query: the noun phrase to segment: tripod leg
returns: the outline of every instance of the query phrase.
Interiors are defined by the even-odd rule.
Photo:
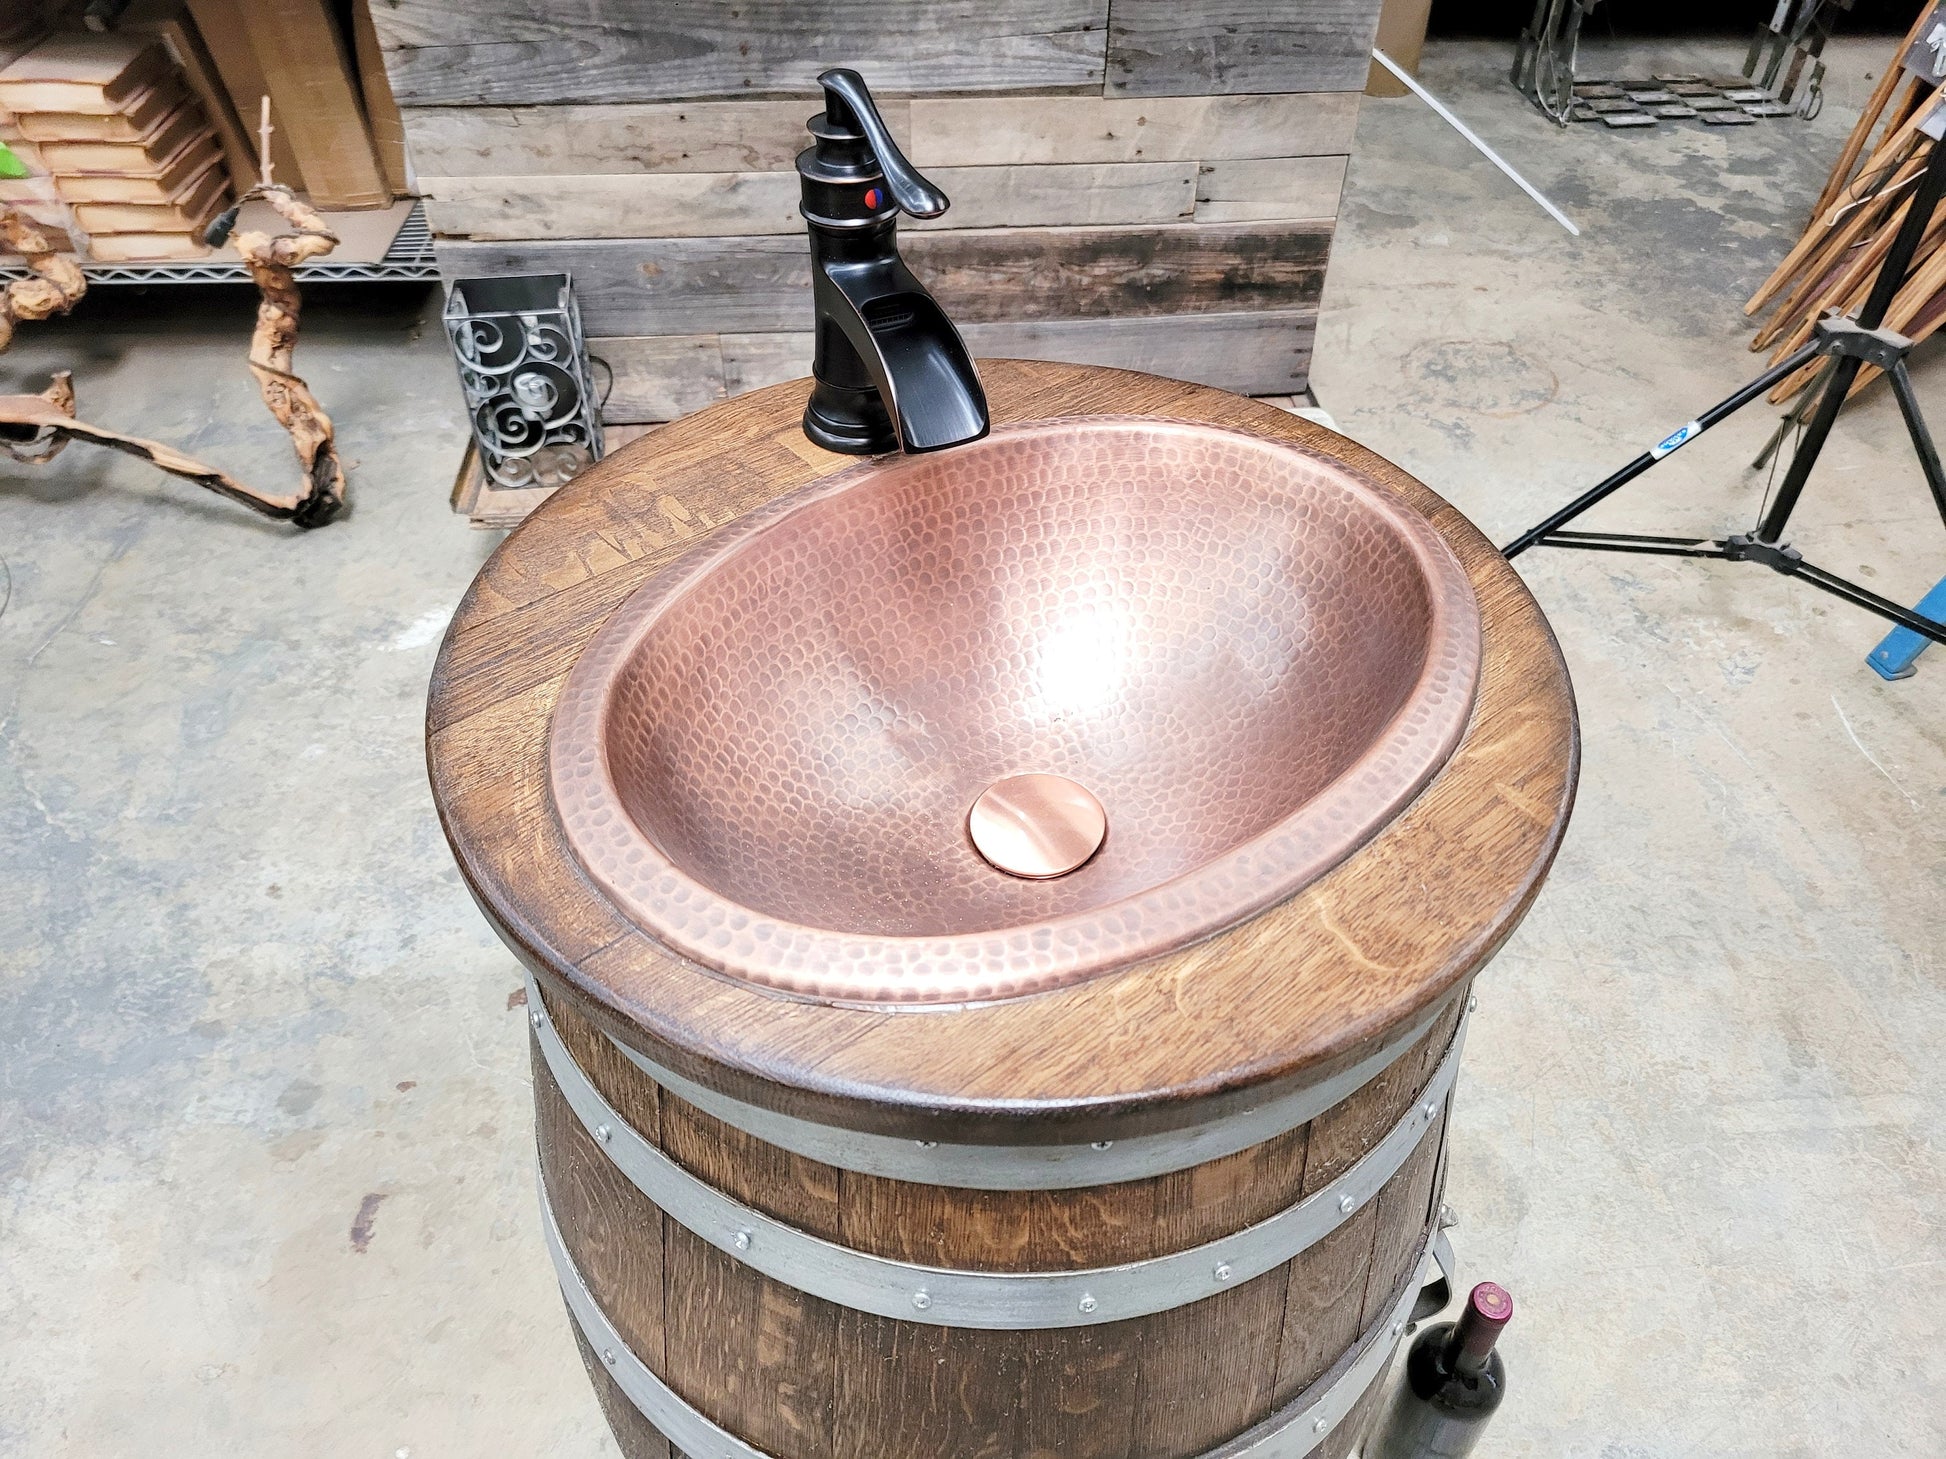
[[[1893,361],[1887,373],[1942,520],[1946,522],[1946,474],[1913,390],[1904,359]]]
[[[1827,376],[1823,393],[1819,396],[1817,406],[1793,455],[1777,497],[1759,523],[1755,534],[1760,540],[1771,543],[1779,541],[1862,363],[1858,357],[1838,357]]]
[[[1517,537],[1501,550],[1510,559],[1566,524],[1649,469],[1663,457],[1767,392],[1771,387],[1816,357],[1819,347],[1814,340],[1704,412],[1678,432],[1636,458],[1602,482]]]

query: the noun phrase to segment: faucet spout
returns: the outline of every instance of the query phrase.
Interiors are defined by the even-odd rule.
[[[806,435],[826,449],[853,454],[934,451],[976,440],[989,432],[989,410],[976,369],[957,328],[899,255],[895,236],[900,210],[936,218],[950,206],[944,194],[911,167],[887,132],[862,79],[853,71],[825,72],[826,110],[808,123],[815,142],[796,159],[811,249],[815,317],[813,391],[803,419]]]
[[[987,435],[990,423],[985,394],[963,339],[936,301],[894,253],[884,260],[852,263],[820,262],[813,285],[818,304],[818,352],[821,362],[805,422],[812,435],[856,436],[844,428],[862,404],[861,393],[874,393],[896,439],[878,447],[920,453],[963,444]]]

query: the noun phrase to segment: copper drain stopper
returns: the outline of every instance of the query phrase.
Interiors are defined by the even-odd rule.
[[[1106,837],[1107,819],[1103,806],[1087,789],[1066,777],[1042,772],[1008,777],[992,784],[976,799],[968,814],[968,830],[977,852],[997,870],[1025,879],[1049,879],[1074,871],[1094,855]]]

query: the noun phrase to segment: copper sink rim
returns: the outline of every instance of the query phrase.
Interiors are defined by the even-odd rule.
[[[913,457],[872,458],[794,489],[711,532],[634,589],[583,648],[551,713],[547,747],[549,797],[578,865],[636,928],[678,958],[747,986],[823,1004],[887,1011],[947,1010],[1053,991],[1166,955],[1239,925],[1295,895],[1348,860],[1396,819],[1443,769],[1470,726],[1483,652],[1479,608],[1471,580],[1453,550],[1430,521],[1377,479],[1324,450],[1240,429],[1163,416],[1105,414],[1057,417],[998,427],[968,451],[1036,434],[1130,427],[1239,438],[1256,446],[1301,455],[1344,476],[1408,543],[1428,584],[1433,616],[1430,651],[1413,687],[1362,755],[1292,813],[1222,856],[1121,899],[1085,911],[991,931],[910,936],[858,933],[796,922],[747,907],[688,874],[634,823],[615,785],[602,734],[621,668],[671,605],[771,527]],[[1400,725],[1438,709],[1436,731],[1399,733]],[[597,773],[572,774],[571,759],[594,746]],[[1111,921],[1142,935],[1104,944],[1097,935]],[[1366,783],[1381,767],[1389,771],[1377,796]]]

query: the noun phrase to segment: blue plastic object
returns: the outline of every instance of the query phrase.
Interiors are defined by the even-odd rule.
[[[1905,626],[1897,626],[1867,656],[1867,663],[1886,680],[1898,680],[1910,677],[1916,673],[1916,661],[1932,640]],[[1946,579],[1941,579],[1914,608],[1916,613],[1939,622],[1946,622]]]

